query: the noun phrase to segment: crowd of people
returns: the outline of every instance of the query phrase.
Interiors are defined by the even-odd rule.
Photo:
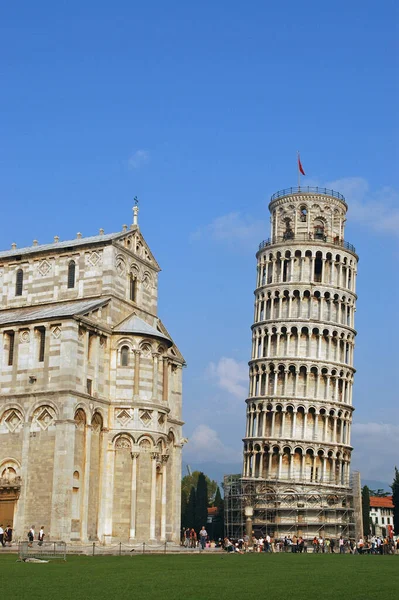
[[[4,530],[2,524],[0,524],[0,546],[4,547],[12,545],[13,537],[13,529],[9,524]],[[36,539],[39,546],[43,544],[45,536],[44,530],[44,526],[42,526],[36,538],[35,530],[35,526],[33,524],[27,534],[28,544],[31,548]]]
[[[368,538],[348,539],[341,536],[337,539],[330,537],[315,536],[312,540],[306,540],[301,536],[286,536],[280,539],[273,538],[269,534],[250,537],[246,535],[239,539],[235,540],[227,537],[213,541],[209,537],[204,526],[197,534],[194,528],[183,528],[182,545],[188,548],[222,548],[230,553],[234,552],[242,554],[248,552],[260,552],[273,553],[277,552],[304,553],[308,552],[325,554],[377,554],[382,555],[399,554],[399,536],[395,538],[372,536]]]

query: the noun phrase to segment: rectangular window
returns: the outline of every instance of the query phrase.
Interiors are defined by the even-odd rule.
[[[91,379],[87,379],[87,394],[92,395],[92,381]]]
[[[37,329],[39,336],[39,344],[38,361],[40,362],[44,362],[45,352],[46,331],[44,327],[39,327]]]
[[[5,335],[7,335],[8,341],[8,366],[14,365],[13,364],[14,353],[15,337],[15,333],[13,332],[9,332]]]

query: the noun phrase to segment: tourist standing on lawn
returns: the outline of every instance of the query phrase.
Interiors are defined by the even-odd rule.
[[[28,538],[29,544],[27,544],[31,547],[32,547],[34,539],[35,534],[34,525],[32,525],[28,533]]]
[[[11,545],[12,539],[12,535],[13,531],[10,525],[7,525],[7,526],[4,533],[5,535],[5,541],[7,542],[10,547]]]
[[[3,525],[1,523],[0,526],[0,543],[3,547],[5,546],[4,535]]]
[[[204,526],[203,525],[199,533],[199,537],[202,550],[205,548],[206,541],[208,536],[208,534]]]
[[[39,532],[38,537],[39,545],[41,546],[43,543],[45,535],[44,530],[44,526],[41,526],[41,528]]]

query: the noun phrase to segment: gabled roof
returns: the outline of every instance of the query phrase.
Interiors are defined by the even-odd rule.
[[[108,302],[109,298],[99,300],[74,301],[61,303],[50,303],[46,305],[36,306],[30,306],[21,308],[0,310],[0,326],[9,324],[20,323],[35,321],[41,321],[65,317],[81,316],[99,308]]]
[[[377,497],[371,496],[370,499],[370,507],[373,508],[394,508],[392,496],[382,497]]]
[[[113,333],[126,334],[132,334],[141,336],[146,337],[155,337],[163,340],[168,342],[168,345],[173,345],[173,343],[169,336],[167,336],[163,333],[157,329],[153,327],[136,315],[134,314],[129,317],[123,321],[113,329]]]

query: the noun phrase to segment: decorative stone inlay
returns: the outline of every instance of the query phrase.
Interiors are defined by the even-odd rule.
[[[10,432],[14,432],[22,422],[22,417],[18,412],[13,409],[11,409],[5,414],[4,421],[5,425],[6,425]]]
[[[140,419],[141,421],[146,427],[151,423],[152,419],[152,411],[144,410],[140,410]]]
[[[145,358],[149,358],[151,355],[151,348],[150,346],[146,344],[147,345],[143,345],[141,349],[142,355]]]
[[[43,431],[47,430],[54,421],[54,417],[50,408],[48,407],[40,407],[35,413],[35,420]]]
[[[45,276],[48,275],[51,270],[51,264],[46,260],[44,260],[40,262],[38,268],[38,272],[41,276]]]
[[[159,425],[163,425],[165,421],[165,415],[161,413],[158,418],[158,423]]]
[[[30,339],[30,334],[29,330],[24,330],[19,333],[19,341],[22,343],[29,343]]]
[[[146,290],[150,290],[152,286],[151,284],[151,280],[148,274],[144,274],[142,281],[143,285]]]
[[[145,439],[141,441],[139,445],[140,449],[144,452],[147,453],[149,452],[151,448],[151,444],[149,440]]]
[[[94,251],[93,252],[86,254],[86,261],[89,265],[94,266],[98,266],[96,265],[101,264],[102,257],[101,256],[98,252]]]
[[[52,328],[52,336],[56,339],[58,339],[60,337],[61,333],[61,327],[57,326],[54,326],[56,327]]]
[[[126,264],[125,260],[121,257],[117,257],[116,260],[116,270],[119,275],[122,276],[125,274],[126,270]]]
[[[116,418],[119,423],[123,426],[125,426],[132,418],[132,417],[129,411],[125,409],[120,410],[116,408]]]
[[[120,437],[116,440],[115,444],[115,448],[118,449],[126,449],[131,450],[131,440],[125,437]]]

